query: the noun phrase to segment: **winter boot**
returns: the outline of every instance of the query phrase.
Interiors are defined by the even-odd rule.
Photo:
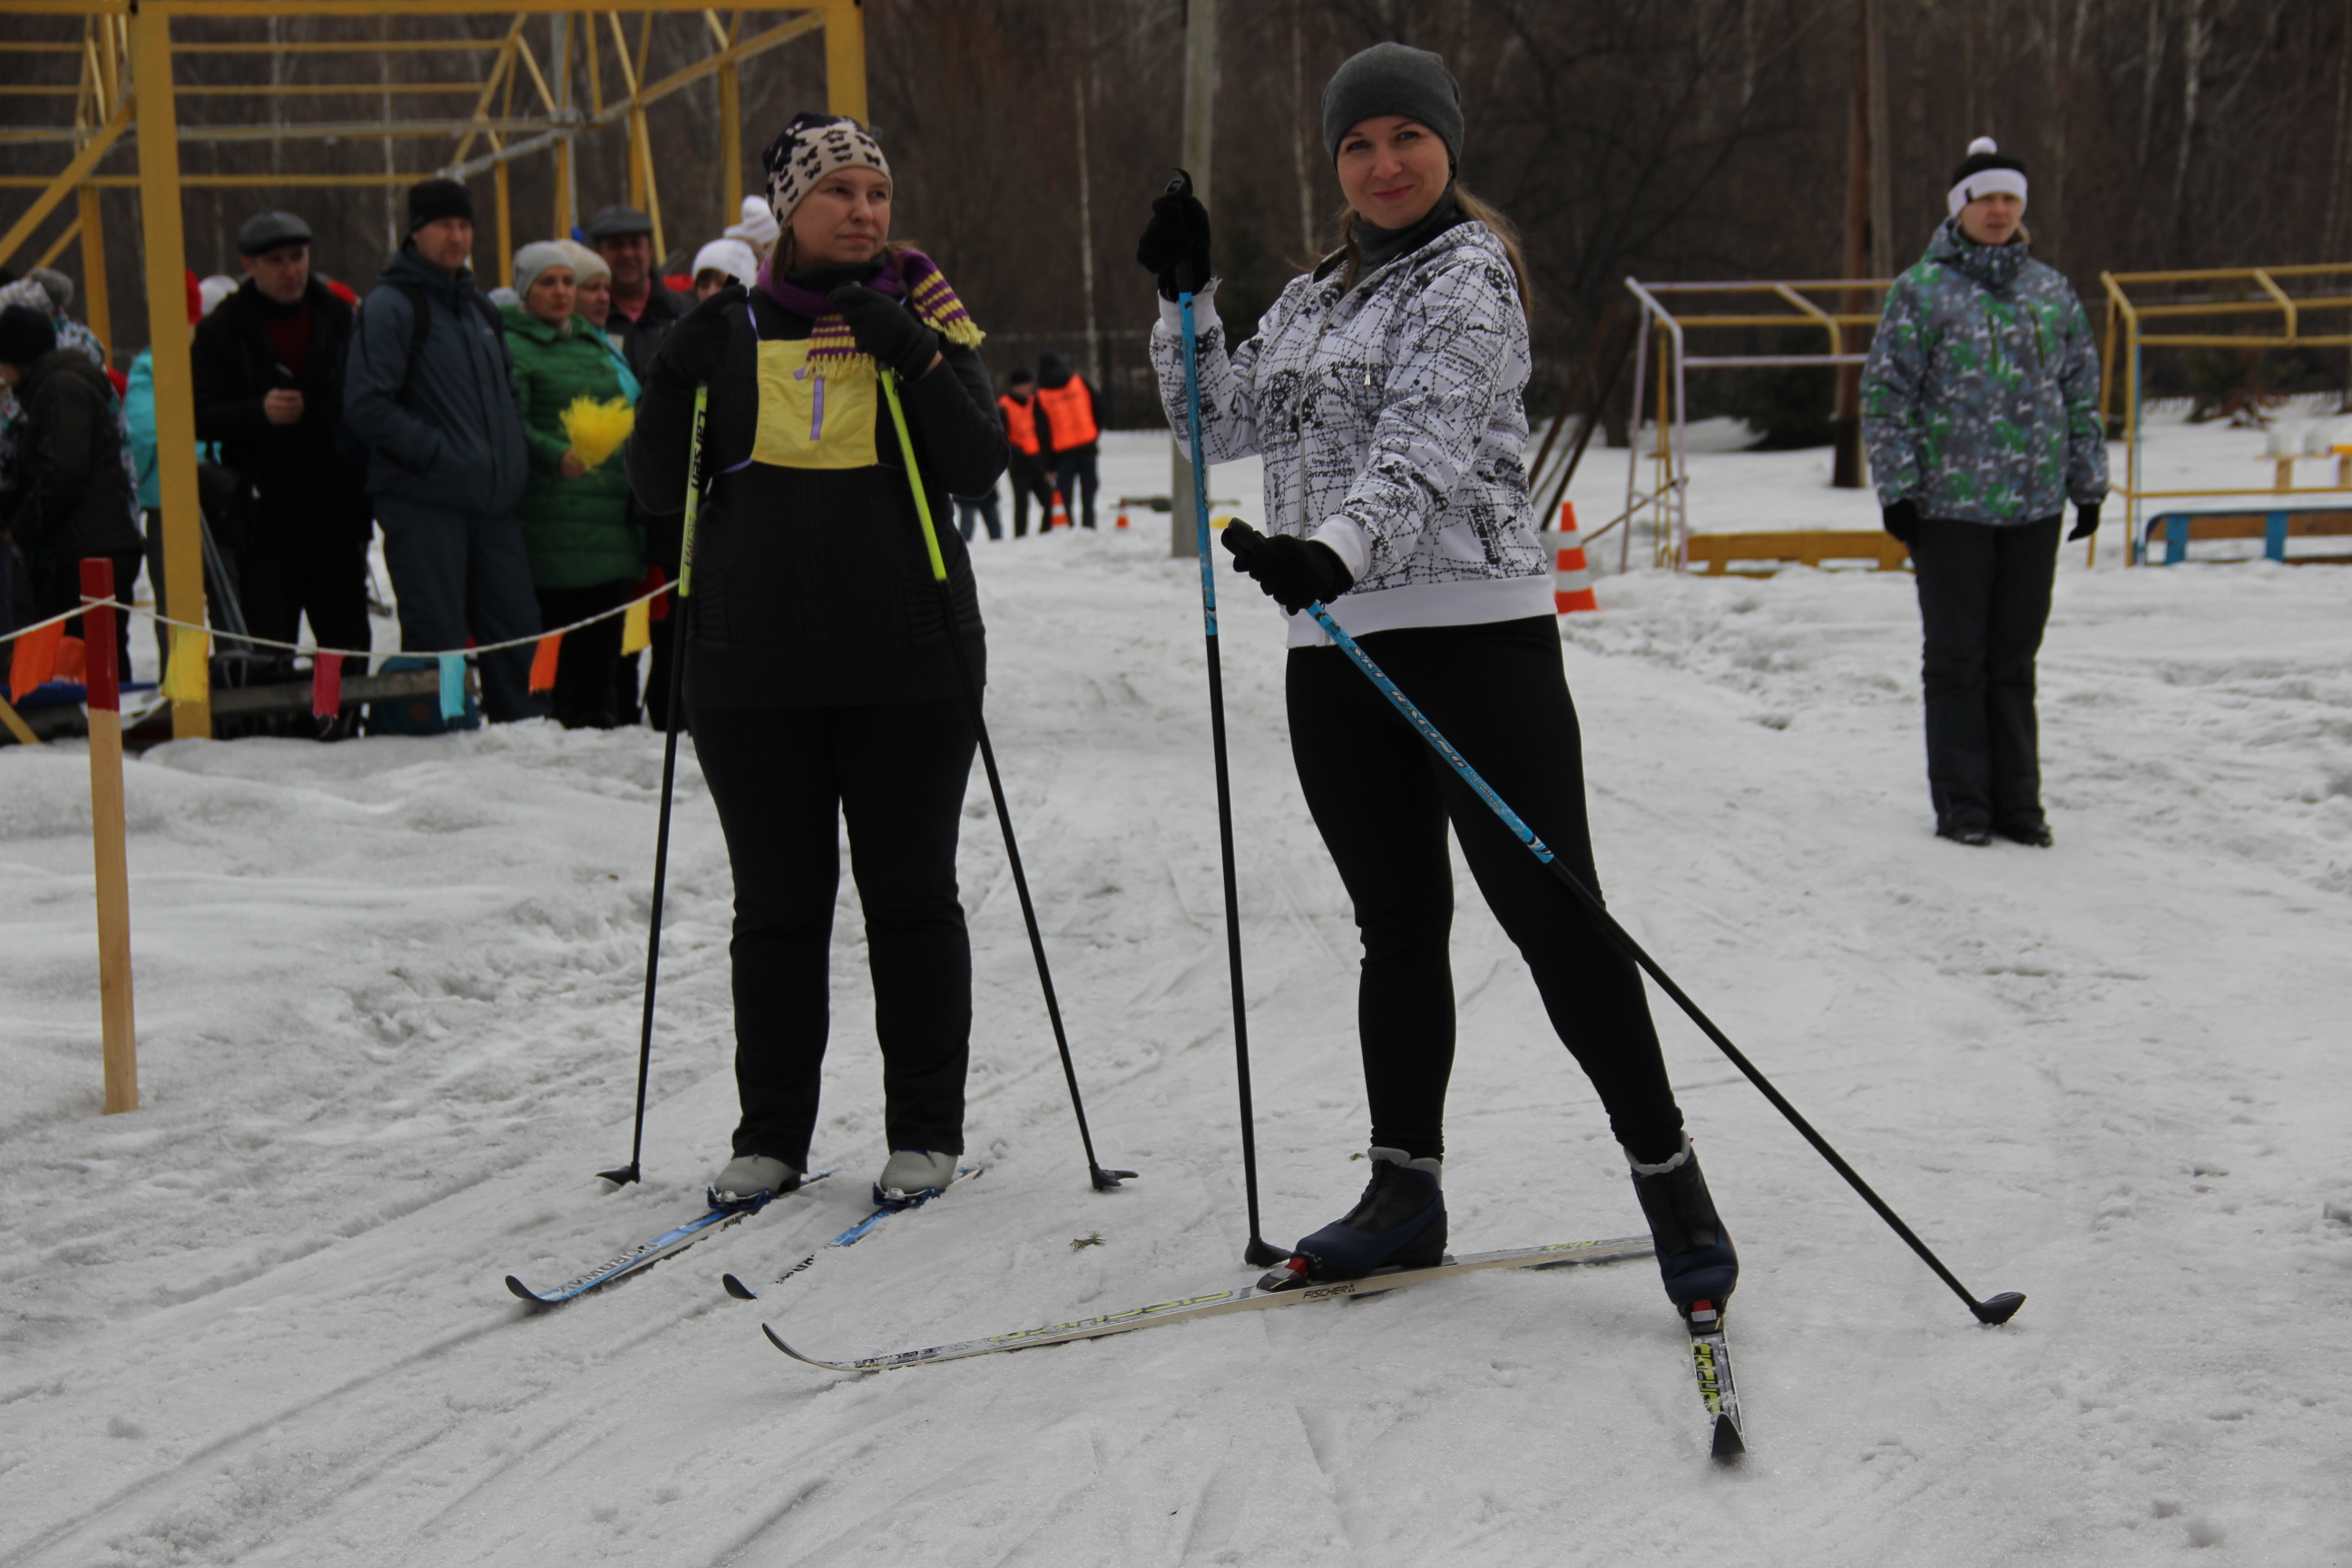
[[[959,1155],[952,1152],[937,1152],[919,1150],[893,1151],[873,1189],[876,1204],[902,1204],[927,1194],[935,1195],[954,1180]]]
[[[1410,1159],[1404,1151],[1376,1146],[1369,1151],[1373,1173],[1356,1206],[1346,1216],[1299,1240],[1293,1263],[1305,1259],[1307,1278],[1315,1280],[1359,1279],[1382,1269],[1432,1268],[1444,1260],[1447,1232],[1439,1158]]]
[[[1738,1263],[1733,1245],[1717,1213],[1687,1135],[1677,1152],[1664,1163],[1644,1164],[1628,1154],[1637,1197],[1651,1227],[1666,1294],[1686,1317],[1694,1301],[1711,1301],[1719,1308],[1737,1285]]]
[[[755,1154],[740,1154],[734,1157],[709,1184],[714,1202],[724,1204],[748,1202],[763,1191],[772,1198],[797,1190],[803,1182],[803,1173],[786,1163],[772,1157]]]

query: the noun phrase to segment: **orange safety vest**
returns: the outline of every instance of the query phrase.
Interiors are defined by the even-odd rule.
[[[1035,410],[1034,405],[1005,395],[998,398],[1012,445],[1016,450],[1025,455],[1036,456],[1040,451],[1040,443],[1035,426]]]
[[[1091,395],[1080,379],[1074,376],[1060,388],[1051,390],[1040,384],[1034,395],[1048,422],[1055,453],[1076,449],[1096,442],[1099,437]]]

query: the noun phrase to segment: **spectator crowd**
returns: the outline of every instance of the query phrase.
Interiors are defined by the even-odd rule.
[[[550,715],[569,728],[665,722],[672,620],[654,599],[645,656],[624,650],[622,607],[676,579],[681,563],[677,517],[649,514],[631,495],[624,464],[605,449],[583,458],[571,431],[582,404],[634,409],[666,337],[700,301],[733,283],[751,284],[782,237],[768,202],[747,195],[738,222],[696,251],[685,273],[663,275],[648,215],[623,204],[604,207],[569,237],[530,242],[512,258],[511,285],[482,291],[472,269],[475,212],[466,185],[436,178],[407,191],[405,237],[364,294],[316,268],[311,228],[289,211],[255,213],[236,232],[240,277],[188,275],[187,297],[206,598],[215,632],[227,647],[297,643],[305,620],[318,647],[370,648],[371,551],[379,527],[403,648],[415,654],[517,642],[601,616],[562,639],[551,690],[526,644],[477,655],[481,711],[492,722]],[[158,614],[168,616],[152,348],[116,371],[106,345],[72,315],[72,279],[42,268],[21,278],[0,268],[0,636],[76,607],[80,560],[106,556],[126,603],[144,569]],[[1098,435],[1093,389],[1049,351],[1011,374],[996,406],[1013,450],[1013,536],[1025,536],[1033,500],[1042,532],[1066,497],[1071,524],[1096,527]],[[958,500],[962,537],[1003,537],[993,492]],[[354,713],[320,724],[327,739],[352,732]],[[128,668],[129,617],[117,617],[121,668]],[[157,624],[159,655],[173,646]]]

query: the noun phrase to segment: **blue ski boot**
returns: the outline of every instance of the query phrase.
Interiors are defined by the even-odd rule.
[[[1637,1197],[1652,1230],[1665,1292],[1686,1318],[1694,1302],[1710,1301],[1719,1308],[1737,1285],[1738,1263],[1735,1248],[1717,1213],[1687,1135],[1675,1155],[1660,1164],[1643,1164],[1628,1154]]]
[[[1373,1173],[1356,1206],[1346,1216],[1299,1240],[1293,1258],[1266,1275],[1269,1289],[1292,1288],[1304,1283],[1362,1278],[1378,1272],[1433,1267],[1444,1261],[1447,1227],[1441,1182],[1442,1160],[1435,1158],[1410,1159],[1404,1151],[1376,1146],[1369,1151]]]

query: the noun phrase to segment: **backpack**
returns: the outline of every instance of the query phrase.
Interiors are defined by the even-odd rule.
[[[416,358],[425,342],[430,331],[430,302],[423,287],[413,282],[396,281],[388,286],[397,290],[411,306],[412,328],[399,385],[394,395],[395,402],[404,396]],[[470,290],[468,297],[487,324],[502,342],[506,326],[501,313],[478,290]],[[355,314],[352,335],[357,336],[358,325]]]

